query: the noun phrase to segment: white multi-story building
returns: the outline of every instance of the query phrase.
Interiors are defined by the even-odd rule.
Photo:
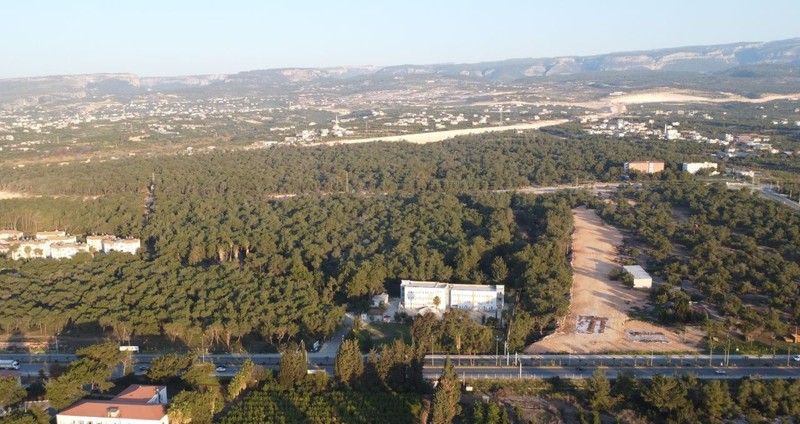
[[[407,309],[434,308],[444,312],[449,304],[450,287],[447,283],[401,280],[401,298],[404,306]]]
[[[50,236],[46,238],[36,238],[39,239],[44,240],[51,246],[58,243],[77,243],[77,239],[76,236],[65,235],[63,236]]]
[[[99,252],[104,251],[103,245],[106,240],[113,240],[115,237],[108,235],[92,235],[90,236],[86,236],[86,243],[89,248],[91,252]]]
[[[50,257],[50,242],[44,238],[40,240],[25,240],[10,246],[9,247],[12,259],[16,260],[20,259],[45,258]]]
[[[437,282],[423,282],[407,280],[401,280],[401,298],[404,308],[411,309],[433,308],[442,311],[453,308],[478,311],[493,311],[502,310],[504,302],[504,285],[484,285],[452,284]]]
[[[72,243],[55,243],[50,246],[50,257],[56,259],[61,259],[72,258],[77,254],[81,252],[88,252],[88,248],[86,244]]]
[[[132,385],[111,400],[83,400],[57,414],[56,419],[56,424],[169,424],[166,406],[168,402],[166,386],[152,386]]]
[[[114,251],[136,254],[141,246],[141,240],[136,238],[120,239],[110,235],[92,236],[87,236],[85,244],[77,242],[76,236],[68,235],[61,231],[36,232],[36,239],[22,239],[14,238],[23,233],[4,230],[4,234],[8,234],[8,239],[0,238],[3,242],[0,248],[0,253],[15,259],[49,258],[60,259],[73,257],[80,252],[102,252],[107,253]]]
[[[21,231],[11,230],[0,230],[0,240],[10,240],[22,238],[23,234]]]
[[[711,174],[713,175],[717,174],[718,164],[711,162],[704,162],[700,163],[682,163],[682,170],[687,172],[691,174],[695,174],[701,170],[708,169],[712,170]]]
[[[494,311],[502,308],[504,293],[504,285],[482,285],[450,284],[450,300],[449,304],[451,308],[486,311]]]
[[[35,236],[36,239],[49,239],[55,237],[62,237],[66,236],[66,232],[64,231],[44,231],[40,232],[37,232]]]
[[[103,249],[104,253],[108,253],[111,251],[116,251],[128,253],[132,254],[136,254],[138,250],[141,246],[141,241],[137,238],[132,238],[130,239],[113,239],[103,240]]]

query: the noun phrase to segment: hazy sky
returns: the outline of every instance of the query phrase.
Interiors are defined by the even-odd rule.
[[[7,0],[0,9],[0,78],[47,75],[110,72],[127,72],[147,76],[231,73],[248,70],[284,67],[317,67],[347,65],[384,65],[490,61],[510,58],[600,54],[608,52],[748,41],[767,41],[800,36],[800,0],[677,0],[660,2],[645,0],[529,0],[469,1],[433,0],[247,1],[163,0],[117,1]]]

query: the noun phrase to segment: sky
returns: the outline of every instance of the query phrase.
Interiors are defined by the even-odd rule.
[[[768,41],[800,37],[800,0],[676,0],[664,2],[641,0],[499,0],[495,1],[407,0],[342,0],[338,1],[298,0],[227,1],[185,0],[136,1],[94,0],[8,0],[0,9],[0,78],[96,73],[132,73],[142,76],[170,76],[227,73],[269,68],[450,63],[469,63],[513,58],[603,54],[613,52],[748,41]]]

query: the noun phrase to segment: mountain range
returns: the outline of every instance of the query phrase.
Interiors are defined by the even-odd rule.
[[[523,79],[616,71],[632,71],[712,73],[751,65],[800,65],[800,37],[786,40],[766,42],[744,42],[720,45],[682,47],[656,50],[612,53],[589,56],[568,56],[548,58],[529,58],[467,64],[402,65],[384,67],[364,66],[325,68],[287,68],[251,71],[229,74],[162,77],[142,77],[131,74],[97,74],[0,79],[0,106],[26,106],[56,99],[76,99],[92,95],[120,95],[141,93],[149,90],[168,91],[207,87],[216,87],[228,92],[250,88],[312,83],[339,82],[357,77],[374,79],[418,76],[428,78],[444,77],[481,80],[488,82],[508,82]]]

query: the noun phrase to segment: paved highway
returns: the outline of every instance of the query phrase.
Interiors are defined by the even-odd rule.
[[[676,372],[692,372],[700,376],[732,378],[755,374],[767,377],[800,378],[800,362],[786,355],[766,356],[731,355],[726,359],[725,355],[670,355],[654,354],[650,355],[481,355],[474,356],[454,355],[451,359],[460,373],[469,376],[497,376],[501,378],[519,377],[520,365],[524,376],[548,377],[557,375],[563,378],[572,378],[590,375],[593,369],[599,367],[605,368],[611,377],[619,372],[627,370],[646,377],[656,373],[670,375]],[[221,376],[232,376],[238,369],[240,364],[247,358],[266,368],[277,369],[280,359],[279,354],[232,354],[228,355],[207,355],[206,360],[226,367],[226,371],[217,373]],[[48,371],[51,363],[65,364],[75,359],[74,355],[65,354],[53,355],[24,355],[0,354],[0,359],[18,359],[21,363],[21,373],[37,376],[41,370]],[[332,372],[334,357],[309,353],[309,369],[324,369]],[[425,362],[426,375],[438,374],[445,359],[443,355],[427,355]],[[135,373],[142,374],[153,358],[159,356],[154,354],[133,354]]]
[[[796,211],[800,211],[800,203],[791,200],[787,197],[777,193],[772,190],[773,189],[764,185],[759,192],[763,197],[773,200],[789,207]]]
[[[649,379],[656,375],[672,376],[692,373],[700,379],[735,379],[758,376],[767,379],[793,379],[800,378],[800,368],[770,367],[724,368],[665,367],[602,367],[609,378],[615,378],[621,373],[628,373],[638,378]],[[464,367],[456,367],[457,374],[463,379],[514,379],[521,378],[525,379],[558,377],[566,379],[579,379],[591,377],[596,367]],[[426,378],[437,378],[441,372],[441,367],[426,366],[423,373]]]

